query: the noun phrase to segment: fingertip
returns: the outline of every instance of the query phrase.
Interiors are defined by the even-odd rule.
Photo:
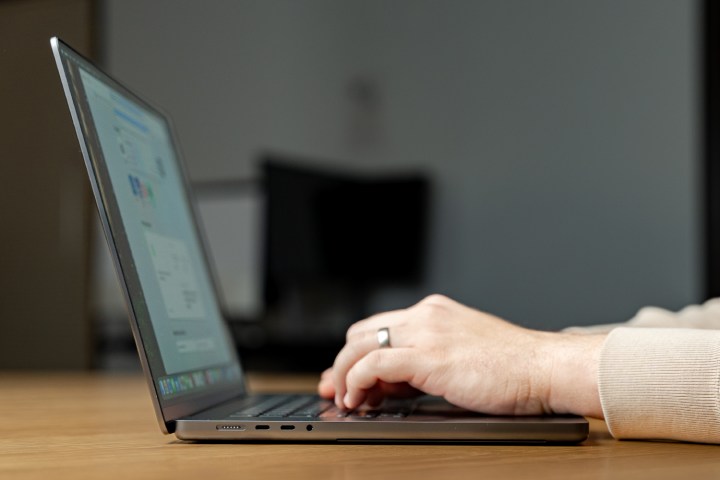
[[[334,387],[332,383],[324,382],[320,382],[317,389],[320,397],[327,399],[332,399],[335,394]]]
[[[354,398],[354,396],[349,392],[344,396],[343,401],[343,403],[345,407],[345,409],[350,410],[352,410],[356,408],[361,404],[363,400],[360,398]]]

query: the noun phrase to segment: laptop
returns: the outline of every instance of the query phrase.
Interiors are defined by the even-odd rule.
[[[410,401],[390,400],[378,409],[340,410],[331,402],[312,395],[252,394],[245,385],[245,376],[220,307],[208,258],[190,199],[188,185],[169,117],[102,71],[56,37],[50,40],[105,234],[125,294],[131,326],[161,431],[184,440],[231,441],[455,443],[576,443],[588,438],[588,422],[578,416],[488,416],[457,408],[436,397],[420,397]]]

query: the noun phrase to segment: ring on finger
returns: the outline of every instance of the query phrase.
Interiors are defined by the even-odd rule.
[[[389,348],[392,346],[391,343],[389,329],[388,327],[382,327],[377,330],[377,337],[379,348]]]

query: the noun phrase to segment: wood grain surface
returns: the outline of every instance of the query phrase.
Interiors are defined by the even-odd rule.
[[[87,478],[172,479],[196,478],[202,480],[222,478],[255,479],[407,479],[522,478],[545,479],[571,478],[582,479],[701,479],[720,478],[720,446],[655,442],[615,441],[608,433],[603,422],[593,421],[589,440],[577,446],[461,446],[286,444],[208,444],[183,442],[160,433],[144,379],[140,375],[3,373],[0,378],[0,479],[46,478],[73,479]],[[310,377],[253,377],[250,386],[266,391],[314,389],[315,379]]]

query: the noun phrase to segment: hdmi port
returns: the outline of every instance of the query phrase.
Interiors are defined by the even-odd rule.
[[[268,425],[255,425],[255,429],[258,430],[266,430],[270,429],[270,426]]]
[[[281,425],[281,430],[294,430],[295,428],[295,426],[293,425]]]

